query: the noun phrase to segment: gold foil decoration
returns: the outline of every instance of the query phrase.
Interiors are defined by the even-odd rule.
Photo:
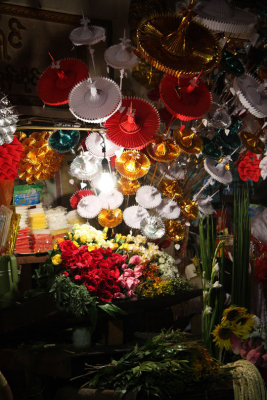
[[[192,221],[198,217],[198,206],[196,202],[185,199],[184,199],[179,202],[179,204],[180,208],[184,216],[188,221]]]
[[[27,134],[25,132],[21,131],[17,131],[16,130],[15,135],[19,141],[21,141],[27,137]]]
[[[174,133],[174,137],[175,141],[181,150],[182,151],[188,154],[196,154],[201,152],[203,148],[203,143],[201,139],[197,134],[197,133],[190,130],[190,129],[185,128],[182,130],[175,130]]]
[[[118,208],[113,210],[109,209],[102,209],[98,216],[98,220],[99,224],[103,227],[113,228],[117,226],[122,222],[123,218],[123,214],[121,210],[121,209]]]
[[[174,141],[170,139],[164,138],[161,136],[157,135],[153,141],[149,144],[147,145],[146,150],[148,154],[153,160],[161,162],[168,162],[172,161],[176,159],[180,153],[180,148],[176,145],[175,145]]]
[[[163,179],[160,183],[158,188],[161,193],[167,197],[177,201],[178,200],[179,200],[183,197],[183,193],[181,188],[177,182],[178,181],[167,179]]]
[[[64,156],[58,154],[48,146],[48,139],[52,132],[42,131],[34,132],[27,138],[24,138],[21,142],[23,146],[23,151],[21,159],[19,166],[19,171],[18,175],[19,179],[24,180],[29,184],[33,184],[37,180],[48,180],[53,177],[60,167]]]
[[[195,76],[201,72],[204,73],[211,71],[220,59],[220,46],[216,39],[208,29],[192,20],[192,10],[190,9],[182,15],[168,15],[154,16],[143,21],[139,26],[137,30],[137,52],[149,63],[154,67],[168,74],[178,77],[184,77]]]
[[[121,192],[124,195],[134,195],[139,188],[140,186],[140,182],[137,180],[130,180],[126,178],[122,177],[118,179],[117,184],[117,190]]]
[[[140,178],[147,174],[150,168],[150,161],[146,155],[137,151],[132,150],[128,150],[123,152],[120,158],[116,158],[115,167],[122,176],[130,180],[135,180]]]
[[[175,242],[178,242],[183,240],[185,236],[185,226],[180,223],[179,221],[175,220],[166,220],[164,221],[165,227],[165,236],[171,240]]]
[[[255,153],[260,154],[264,153],[265,149],[265,145],[264,145],[263,141],[260,140],[259,135],[260,132],[256,133],[252,133],[243,131],[242,133],[241,131],[240,137],[243,144],[249,151]]]

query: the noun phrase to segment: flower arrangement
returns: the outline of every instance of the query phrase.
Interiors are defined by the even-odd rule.
[[[122,299],[136,300],[139,298],[173,294],[180,290],[190,290],[190,285],[186,280],[180,277],[173,257],[162,251],[153,243],[147,242],[146,238],[140,235],[135,236],[116,234],[111,240],[107,240],[106,232],[97,230],[88,224],[81,225],[75,224],[70,232],[63,238],[58,238],[47,263],[48,267],[54,271],[55,277],[51,290],[54,294],[59,307],[79,316],[87,314],[89,309],[95,314],[97,306],[111,314],[120,310],[113,302]]]
[[[228,350],[260,367],[267,368],[267,344],[266,325],[265,327],[256,315],[248,313],[247,309],[243,307],[232,306],[224,310],[221,322],[215,328],[212,333],[214,339],[213,339],[217,346],[222,350]]]

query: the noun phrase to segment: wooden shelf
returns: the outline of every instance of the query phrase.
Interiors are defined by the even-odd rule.
[[[50,256],[46,253],[41,253],[39,254],[20,255],[16,255],[17,263],[21,265],[22,264],[33,264],[44,263],[47,259]]]

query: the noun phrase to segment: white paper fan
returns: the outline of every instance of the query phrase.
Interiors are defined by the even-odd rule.
[[[90,195],[92,196],[88,196],[82,197],[77,206],[77,211],[78,213],[81,217],[89,219],[94,218],[98,215],[101,210],[101,203],[99,200],[98,196]]]
[[[71,91],[69,95],[69,108],[72,114],[77,118],[86,122],[97,123],[104,122],[120,108],[122,99],[121,92],[118,85],[113,80],[102,77],[97,77],[84,80],[77,84]]]
[[[123,213],[123,218],[126,225],[134,229],[140,229],[140,224],[143,219],[149,215],[148,211],[144,208],[140,206],[132,206],[127,208],[126,208]]]
[[[216,162],[218,161],[208,158],[206,158],[204,162],[204,167],[207,172],[216,180],[221,183],[225,184],[229,184],[232,180],[232,175],[230,171],[226,169],[226,164],[229,162],[227,158],[224,159],[220,162]]]
[[[249,74],[245,74],[241,76],[236,78],[235,79],[233,85],[237,95],[240,101],[245,108],[253,115],[258,118],[265,118],[267,115],[267,96],[265,83],[262,83],[258,80]]]
[[[90,20],[88,18],[84,17],[80,20],[81,26],[72,30],[69,36],[70,41],[76,46],[85,45],[91,46],[96,44],[101,41],[105,41],[106,40],[105,29],[102,27],[94,25],[88,25],[90,24]]]
[[[162,199],[161,194],[157,188],[153,186],[146,185],[139,188],[136,193],[136,202],[141,206],[148,209],[154,208],[158,206],[161,202]]]
[[[101,202],[101,207],[104,209],[115,209],[120,207],[123,202],[123,194],[116,190],[114,190],[108,193],[100,193],[98,197],[100,202]]]
[[[184,162],[183,164],[179,162],[180,163],[174,163],[171,167],[166,163],[161,163],[159,169],[162,174],[164,174],[164,177],[171,180],[180,180],[184,178],[186,173],[186,165]]]
[[[91,154],[88,152],[84,152],[79,155],[75,157],[70,166],[69,173],[72,176],[77,178],[81,180],[89,180],[93,178],[99,171],[101,166],[99,160],[93,158]]]
[[[176,202],[173,200],[166,198],[164,198],[160,204],[156,209],[159,214],[162,218],[171,219],[175,219],[179,218],[180,214],[180,209]]]
[[[198,207],[202,214],[203,213],[205,215],[210,215],[214,213],[215,211],[215,210],[212,206],[212,198],[211,196],[203,197],[205,196],[200,196],[197,200]]]
[[[103,148],[105,147],[105,154],[106,158],[109,158],[115,155],[117,151],[123,149],[119,146],[110,141],[106,136],[104,132],[100,132],[100,135],[96,132],[91,132],[88,136],[85,141],[85,145],[88,151],[94,156],[98,158],[103,158],[104,156]]]

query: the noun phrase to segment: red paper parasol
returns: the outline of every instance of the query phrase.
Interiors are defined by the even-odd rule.
[[[132,97],[127,97],[122,100],[121,109],[108,119],[105,125],[107,135],[111,141],[120,146],[130,149],[142,149],[153,140],[154,134],[158,131],[160,121],[158,113],[154,107],[148,102],[140,98]]]
[[[161,81],[160,86],[160,96],[165,106],[170,113],[177,118],[184,121],[199,119],[207,113],[211,105],[212,99],[211,94],[203,81],[199,77],[191,79],[187,78],[179,78],[169,75],[165,75]]]
[[[93,195],[95,194],[91,191],[87,189],[83,189],[85,190],[80,190],[74,193],[70,199],[70,203],[72,208],[75,209],[77,209],[77,206],[79,202],[82,198],[83,197],[91,195]]]
[[[59,105],[68,104],[68,97],[71,90],[77,83],[87,78],[88,78],[89,74],[87,65],[81,61],[77,59],[71,58],[66,58],[68,59],[63,59],[56,62],[52,59],[53,62],[51,66],[46,69],[41,76],[38,82],[38,93],[43,103],[54,106]]]

